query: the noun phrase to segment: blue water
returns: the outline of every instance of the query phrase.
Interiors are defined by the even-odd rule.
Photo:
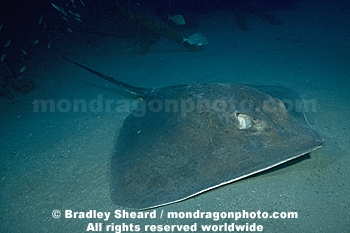
[[[90,223],[103,223],[103,229],[110,224],[121,225],[138,224],[142,233],[147,225],[192,225],[196,222],[200,233],[200,225],[255,224],[262,225],[264,232],[349,232],[350,226],[349,212],[350,140],[348,122],[350,118],[349,93],[350,32],[349,3],[345,1],[260,1],[257,6],[246,1],[157,1],[119,1],[126,6],[131,6],[149,16],[167,24],[186,37],[199,32],[207,38],[208,44],[200,47],[199,51],[193,52],[163,35],[143,30],[139,24],[120,16],[115,2],[101,3],[87,0],[79,1],[60,0],[52,3],[65,10],[57,10],[49,2],[41,1],[1,3],[0,57],[6,53],[1,65],[1,73],[11,72],[13,77],[1,76],[1,99],[0,206],[0,232],[85,232]],[[306,114],[313,128],[325,138],[326,145],[310,154],[307,158],[279,169],[223,186],[184,201],[156,209],[157,219],[64,219],[64,210],[83,212],[94,210],[105,212],[124,209],[111,203],[109,186],[109,161],[115,137],[132,107],[132,102],[111,84],[63,60],[62,55],[126,83],[141,87],[152,88],[189,83],[211,82],[268,85],[281,85],[298,91],[303,99],[315,101],[316,106]],[[270,213],[277,212],[298,212],[298,219],[239,219],[187,218],[169,219],[164,215],[169,212],[197,212],[227,212],[258,211]],[[169,15],[182,14],[186,21],[186,25],[177,25],[167,21]],[[258,11],[280,20],[281,25],[273,25],[262,16],[251,11],[253,5]],[[36,87],[29,93],[18,87],[21,79],[30,80]],[[239,28],[233,14],[245,16],[247,29]],[[123,109],[107,108],[107,100],[126,104]],[[53,105],[44,111],[37,103],[41,100],[49,101]],[[58,219],[52,218],[52,210],[62,210],[62,216]],[[100,99],[103,103],[102,109],[96,104]],[[86,109],[77,103],[86,103]],[[3,47],[10,39],[11,45]]]

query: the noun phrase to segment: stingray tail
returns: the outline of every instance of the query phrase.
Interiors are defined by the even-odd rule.
[[[137,87],[133,86],[123,82],[117,80],[113,78],[103,74],[90,68],[76,62],[72,61],[67,58],[63,57],[63,59],[67,60],[69,62],[86,70],[92,73],[97,76],[98,76],[107,81],[121,88],[126,91],[130,94],[137,98],[143,98],[147,96],[147,94],[148,94],[153,91],[153,89]]]

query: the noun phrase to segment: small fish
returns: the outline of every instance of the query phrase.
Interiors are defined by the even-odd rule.
[[[1,24],[0,27],[0,32],[2,30],[3,24]]]
[[[47,46],[49,50],[51,47],[51,42],[48,42],[48,46]]]
[[[67,12],[61,7],[52,3],[51,4],[53,7],[64,15],[67,16]]]
[[[74,0],[72,0],[71,1],[74,5]]]
[[[41,13],[38,23],[41,24],[43,21],[43,13]]]
[[[80,2],[84,7],[85,5],[85,3],[81,0],[80,1]]]
[[[68,19],[64,16],[61,15],[61,18],[67,22],[68,22]]]
[[[7,47],[11,44],[11,40],[9,40],[5,43],[4,47],[6,48]]]
[[[20,69],[20,73],[24,72],[26,70],[26,66],[22,66]]]
[[[73,14],[76,15],[74,16],[80,18],[82,16],[78,13]]]
[[[182,44],[186,41],[191,45],[195,45],[197,47],[208,44],[208,42],[205,36],[201,33],[196,33],[192,35],[191,36],[186,38],[183,35],[182,39],[182,43],[180,44]]]
[[[6,54],[5,52],[1,57],[0,60],[2,62],[5,60]]]
[[[27,56],[27,52],[22,49],[21,48],[22,53]]]
[[[51,4],[54,8],[60,12],[61,12],[62,7],[61,9],[61,7],[56,5],[52,3]]]
[[[174,15],[172,16],[168,15],[168,21],[170,20],[177,25],[185,25],[186,23],[184,17],[181,15]]]
[[[72,33],[72,29],[71,28],[67,28],[68,31]]]
[[[44,20],[43,23],[44,28],[48,27],[47,26]]]
[[[69,12],[71,15],[75,15],[73,14],[75,13],[70,10],[68,10],[68,14]]]
[[[81,18],[75,18],[77,21],[82,22]]]
[[[38,44],[39,42],[39,40],[37,39],[32,43],[34,44]]]
[[[68,16],[67,12],[62,8],[61,7],[61,11],[64,16]]]

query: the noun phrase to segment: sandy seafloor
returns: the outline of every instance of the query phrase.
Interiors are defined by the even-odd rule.
[[[113,86],[89,73],[64,61],[59,57],[64,56],[130,84],[143,87],[160,87],[188,83],[208,82],[283,85],[298,91],[303,99],[313,99],[317,101],[317,109],[309,114],[312,127],[325,137],[326,145],[310,154],[309,158],[269,172],[226,185],[181,202],[158,208],[156,213],[174,211],[209,211],[213,212],[242,211],[298,211],[298,219],[240,219],[236,224],[255,223],[263,225],[265,232],[350,232],[350,129],[348,123],[350,119],[350,27],[348,11],[336,6],[311,6],[305,5],[293,10],[273,13],[285,22],[283,26],[272,26],[260,19],[252,16],[248,17],[251,30],[243,32],[236,27],[230,12],[216,12],[199,16],[200,25],[190,32],[200,31],[207,36],[209,43],[199,52],[190,52],[185,48],[163,38],[153,45],[146,55],[136,55],[135,40],[104,37],[94,38],[94,46],[89,46],[84,40],[87,35],[76,35],[64,41],[53,41],[51,51],[29,64],[26,72],[36,80],[36,90],[29,94],[19,96],[8,105],[3,105],[1,113],[0,208],[0,232],[85,232],[88,222],[139,224],[214,224],[233,223],[231,219],[216,221],[209,219],[111,219],[105,222],[97,219],[53,219],[51,211],[70,209],[76,211],[113,211],[121,208],[112,203],[109,191],[109,161],[114,139],[128,113],[105,112],[33,112],[32,102],[36,99],[68,100],[83,99],[90,101],[100,95],[105,99],[122,99]]]

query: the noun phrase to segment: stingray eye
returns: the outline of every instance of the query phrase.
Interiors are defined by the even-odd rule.
[[[247,129],[251,127],[252,121],[252,117],[248,116],[250,115],[244,114],[239,113],[237,116],[237,118],[239,122],[239,129]]]

